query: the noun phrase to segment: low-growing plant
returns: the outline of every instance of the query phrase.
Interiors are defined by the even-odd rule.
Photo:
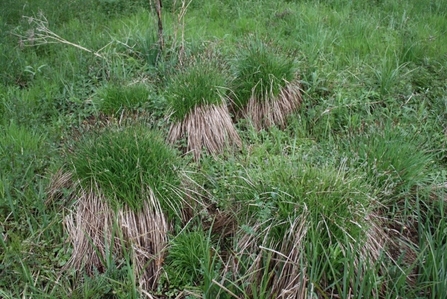
[[[210,298],[209,296],[215,295],[218,289],[212,280],[219,276],[219,270],[218,265],[219,253],[210,236],[211,231],[206,232],[201,229],[190,230],[184,230],[170,240],[167,254],[165,269],[167,277],[167,281],[170,289],[186,290],[200,289],[206,298]]]
[[[150,93],[149,87],[141,84],[135,85],[125,86],[110,84],[98,89],[96,92],[97,104],[99,108],[98,109],[106,114],[117,115],[126,110],[131,111],[143,105],[144,103],[149,101]]]
[[[171,240],[169,246],[165,269],[171,283],[182,289],[189,286],[195,286],[201,283],[202,279],[202,274],[201,265],[206,255],[209,254],[210,246],[203,231],[182,231]]]
[[[117,298],[138,298],[135,294],[137,291],[131,280],[127,277],[129,272],[133,270],[126,267],[119,269],[114,265],[112,265],[103,273],[97,272],[92,276],[85,275],[81,278],[81,282],[78,287],[74,289],[70,295],[70,298],[78,299],[87,298],[102,298],[106,297]]]
[[[360,171],[364,170],[370,183],[376,190],[382,203],[387,205],[399,201],[399,199],[410,195],[418,185],[423,185],[429,182],[428,172],[433,161],[432,155],[424,150],[423,141],[423,137],[410,134],[395,127],[389,124],[382,126],[370,128],[368,132],[345,139],[343,147],[349,157],[350,164]]]

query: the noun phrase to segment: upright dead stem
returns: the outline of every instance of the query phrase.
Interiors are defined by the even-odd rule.
[[[184,43],[184,39],[185,23],[184,18],[186,14],[188,6],[189,6],[192,1],[193,0],[191,0],[187,3],[185,0],[181,0],[181,8],[178,14],[177,15],[177,23],[174,34],[174,41],[178,40],[177,39],[178,29],[180,29],[181,34],[180,41],[180,45],[178,51],[178,57],[180,65],[183,65],[184,56],[185,50]]]
[[[154,0],[155,10],[157,15],[158,25],[158,34],[160,51],[163,52],[164,48],[163,28],[162,15],[162,10],[161,12],[162,4],[161,0]]]

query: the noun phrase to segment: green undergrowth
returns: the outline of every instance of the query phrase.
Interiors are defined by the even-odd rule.
[[[365,169],[368,178],[371,178],[371,183],[375,189],[380,190],[380,198],[384,200],[383,204],[387,205],[386,200],[395,201],[397,197],[405,196],[410,193],[415,187],[429,183],[429,174],[433,169],[433,157],[424,146],[424,137],[410,134],[397,128],[390,127],[385,125],[384,128],[374,129],[365,134],[355,136],[349,139],[343,147],[346,152],[352,151],[348,156],[349,162],[349,166],[355,169],[361,168]]]
[[[142,85],[120,86],[122,85],[109,85],[97,89],[96,94],[96,100],[92,101],[98,106],[98,110],[106,114],[119,115],[126,110],[137,110],[137,108],[142,107],[145,103],[149,102],[150,92],[151,94],[149,87]]]
[[[197,227],[191,230],[187,227],[171,239],[168,246],[169,250],[166,261],[165,271],[165,275],[161,280],[161,285],[169,289],[168,293],[175,294],[181,290],[188,290],[194,293],[201,293],[205,296],[218,296],[219,292],[219,288],[212,280],[217,279],[222,265],[218,254],[219,250],[219,246],[212,238],[211,231],[204,231],[203,228]]]
[[[5,0],[0,11],[0,227],[0,298],[142,298],[148,294],[162,298],[278,298],[286,287],[300,298],[441,298],[447,291],[446,253],[447,107],[447,7],[443,0],[321,1],[212,0],[162,1],[164,48],[159,46],[157,16],[149,5],[155,1],[131,0],[17,1]],[[170,229],[158,286],[150,290],[141,290],[129,252],[118,258],[108,251],[107,269],[95,269],[92,275],[71,269],[63,269],[73,252],[63,224],[74,203],[74,187],[98,190],[116,205],[126,204],[138,210],[143,193],[150,187],[160,198],[163,210],[179,219]],[[212,156],[203,153],[199,164],[164,145],[169,128],[168,114],[180,121],[197,105],[223,104],[227,95],[239,105],[253,95],[277,94],[284,83],[296,80],[302,88],[301,108],[289,116],[285,128],[254,129],[248,120],[232,118],[242,142],[240,150]],[[73,174],[79,185],[56,179],[61,169]]]
[[[257,240],[255,244],[265,248],[263,259],[266,268],[256,268],[260,271],[266,271],[257,289],[270,282],[268,277],[274,277],[280,273],[272,270],[279,266],[271,261],[273,252],[281,252],[287,242],[286,235],[291,238],[290,226],[299,229],[297,223],[305,223],[301,239],[304,244],[301,253],[299,274],[313,282],[315,288],[307,294],[330,292],[341,294],[369,294],[374,297],[392,298],[392,294],[415,294],[417,289],[403,290],[407,276],[412,274],[419,261],[428,252],[418,251],[416,260],[402,262],[406,253],[395,256],[395,260],[386,255],[387,246],[383,239],[391,225],[394,229],[399,226],[407,236],[402,238],[417,248],[418,240],[414,219],[432,213],[431,204],[444,206],[431,191],[435,183],[444,179],[428,175],[440,172],[433,168],[433,156],[423,147],[423,140],[403,134],[398,128],[388,127],[383,131],[372,130],[351,138],[315,143],[301,135],[297,122],[289,127],[291,135],[274,129],[245,138],[250,141],[250,145],[237,159],[203,162],[203,177],[200,173],[196,180],[202,182],[210,201],[222,209],[232,211],[240,229],[234,237],[234,242],[241,240],[247,242],[247,236]],[[258,262],[257,258],[243,253],[236,258],[247,267],[240,275],[225,279],[225,287],[234,292],[242,294],[253,291],[241,288],[253,274],[252,264]],[[385,265],[389,265],[389,272],[376,272]],[[420,285],[422,291],[430,293],[431,287]],[[359,279],[358,264],[365,268]],[[383,288],[390,290],[388,297],[381,293]],[[437,253],[430,253],[431,258],[443,258]],[[238,252],[237,246],[230,251]],[[224,202],[219,198],[228,198]],[[422,271],[430,271],[424,267]]]

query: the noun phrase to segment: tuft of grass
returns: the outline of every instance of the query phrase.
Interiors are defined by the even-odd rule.
[[[124,129],[108,130],[97,135],[86,137],[77,147],[70,157],[75,178],[79,180],[83,188],[89,190],[98,188],[107,198],[113,206],[119,207],[124,205],[137,210],[142,207],[143,203],[141,196],[141,191],[150,188],[162,202],[162,206],[169,215],[175,215],[179,206],[178,197],[173,190],[179,183],[179,178],[176,170],[179,160],[175,150],[166,145],[160,134],[153,131],[146,130],[142,127],[129,127]]]
[[[211,63],[198,63],[182,71],[177,75],[172,77],[165,92],[167,99],[169,108],[171,112],[171,117],[173,121],[178,122],[184,120],[197,106],[208,106],[213,105],[220,106],[225,103],[224,95],[227,84],[227,77],[216,66]]]
[[[347,294],[353,285],[357,285],[356,293],[373,295],[379,287],[380,278],[376,273],[376,266],[380,267],[379,259],[384,245],[384,236],[379,226],[379,222],[372,212],[375,201],[369,185],[363,176],[348,172],[346,165],[336,166],[327,162],[317,166],[296,155],[292,157],[270,156],[266,155],[260,160],[239,161],[232,165],[226,165],[232,170],[229,175],[211,177],[211,193],[233,198],[233,208],[239,223],[239,229],[233,238],[234,246],[223,277],[223,287],[233,293],[249,297],[268,298],[277,298],[280,294],[289,292],[302,294],[307,287],[309,296],[327,296],[332,293]],[[359,275],[369,279],[367,283],[362,284]],[[245,164],[245,169],[239,163]],[[217,168],[213,173],[218,174]]]
[[[183,231],[173,238],[169,243],[169,252],[167,256],[165,269],[166,269],[169,279],[173,285],[177,285],[181,287],[192,286],[202,279],[201,272],[201,264],[206,254],[209,254],[209,249],[207,243],[206,237],[203,232],[197,231],[188,232]]]
[[[226,76],[216,67],[211,64],[199,63],[188,68],[183,72],[173,78],[167,89],[168,105],[173,123],[171,125],[168,137],[169,143],[175,143],[183,138],[187,138],[187,144],[185,148],[187,152],[192,152],[196,161],[200,160],[201,153],[203,149],[214,155],[222,152],[226,146],[234,145],[238,147],[242,144],[240,138],[232,122],[230,114],[227,106],[226,99],[222,92],[226,82]]]
[[[301,161],[288,161],[279,157],[265,160],[262,166],[254,167],[247,175],[251,178],[252,186],[245,198],[241,198],[243,205],[253,207],[252,213],[257,216],[260,223],[273,220],[277,223],[286,219],[290,219],[303,213],[308,213],[306,222],[310,227],[314,227],[319,239],[324,244],[329,245],[337,241],[347,245],[345,242],[350,239],[360,242],[364,241],[362,234],[369,224],[365,221],[370,210],[369,185],[364,182],[363,177],[348,173],[344,166],[340,166],[338,169],[330,165],[322,165],[318,167],[307,165]],[[275,239],[275,234],[271,235],[273,243],[282,241],[284,231],[279,230],[277,235],[280,239]],[[244,200],[250,201],[243,204]]]
[[[247,105],[250,98],[254,97],[261,101],[265,101],[271,98],[274,98],[279,95],[282,88],[295,79],[295,67],[293,58],[278,54],[273,46],[264,43],[259,41],[250,42],[247,47],[240,49],[236,57],[233,61],[233,68],[234,76],[232,89],[233,89],[235,96],[233,100],[236,107],[243,107]]]
[[[411,73],[413,70],[405,71],[407,63],[401,63],[397,54],[391,55],[390,56],[387,52],[382,59],[381,63],[371,68],[374,74],[378,88],[379,93],[383,96],[387,95],[393,92],[393,90],[400,86],[399,85],[404,77]]]
[[[234,84],[233,88],[234,92],[232,101],[233,107],[238,117],[242,116],[250,119],[258,130],[262,128],[269,127],[275,125],[284,126],[286,122],[286,117],[297,109],[301,103],[301,90],[300,85],[296,79],[294,64],[293,60],[283,55],[276,54],[261,42],[252,42],[247,49],[240,50],[239,56],[234,62]]]
[[[101,273],[121,259],[125,258],[132,281],[145,290],[154,289],[158,281],[169,228],[168,221],[181,218],[182,200],[179,189],[180,181],[177,170],[179,161],[175,151],[165,143],[159,132],[148,130],[141,126],[129,126],[119,129],[109,129],[98,135],[87,136],[69,156],[72,167],[73,179],[76,189],[71,195],[74,200],[74,208],[66,218],[64,223],[73,246],[73,251],[70,261],[65,265],[66,269],[73,268],[80,272],[84,271],[92,275],[97,268]],[[57,186],[60,180],[56,177],[53,185]]]

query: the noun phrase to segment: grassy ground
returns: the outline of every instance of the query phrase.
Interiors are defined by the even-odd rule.
[[[313,298],[442,298],[447,292],[447,225],[446,218],[447,158],[447,7],[443,0],[312,1],[208,0],[163,1],[164,49],[158,47],[156,14],[144,0],[7,1],[0,13],[0,298],[11,298]],[[255,41],[261,41],[268,50],[293,63],[302,89],[301,108],[289,117],[286,128],[255,129],[247,120],[233,118],[242,143],[238,150],[211,156],[203,152],[200,163],[185,153],[171,164],[182,180],[175,207],[164,201],[171,214],[157,281],[150,287],[140,283],[130,249],[119,254],[109,251],[96,269],[69,266],[74,252],[66,222],[77,206],[79,184],[70,183],[69,173],[77,173],[76,165],[84,165],[87,185],[96,183],[89,155],[78,148],[94,151],[96,142],[112,135],[118,145],[119,134],[136,141],[135,146],[108,153],[103,158],[124,159],[126,163],[116,163],[119,175],[102,187],[105,194],[115,194],[114,186],[130,181],[135,194],[123,189],[129,198],[138,198],[138,187],[147,175],[139,169],[140,144],[151,148],[142,127],[167,137],[172,105],[172,83],[182,70],[211,62],[226,78],[218,88],[237,95],[242,82],[233,82],[240,55]],[[157,171],[148,166],[154,174],[147,177],[161,187],[153,192],[161,196],[174,182],[158,182]],[[184,140],[177,143],[179,150],[187,147]]]

